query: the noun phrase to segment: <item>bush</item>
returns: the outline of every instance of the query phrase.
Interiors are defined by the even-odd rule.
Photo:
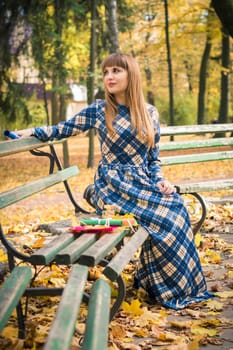
[[[190,94],[185,94],[187,95],[179,95],[175,96],[174,101],[174,124],[177,125],[189,125],[196,124],[196,115],[197,113],[195,96],[194,96]],[[170,125],[169,106],[169,101],[166,99],[160,97],[156,97],[156,106],[159,112],[160,116],[160,123]]]

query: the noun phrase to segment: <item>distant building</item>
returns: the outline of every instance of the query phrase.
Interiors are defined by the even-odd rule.
[[[67,119],[68,119],[78,112],[87,105],[87,90],[86,86],[82,85],[74,84],[73,83],[69,85],[70,87],[72,98],[69,103],[67,107]]]

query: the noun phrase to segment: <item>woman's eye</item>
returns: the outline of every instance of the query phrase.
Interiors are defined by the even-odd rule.
[[[114,67],[113,72],[116,73],[120,72],[120,69],[119,68],[115,68]]]

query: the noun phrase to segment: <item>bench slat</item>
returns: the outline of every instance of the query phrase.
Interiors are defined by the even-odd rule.
[[[71,345],[72,338],[75,328],[75,324],[78,317],[78,312],[80,305],[82,301],[84,289],[88,274],[88,267],[79,265],[73,265],[71,272],[64,290],[57,310],[55,318],[52,324],[44,350],[69,350]]]
[[[82,254],[78,261],[81,265],[82,264],[89,266],[94,266],[98,264],[108,253],[110,253],[113,248],[124,238],[128,231],[127,229],[123,230],[123,231],[116,233],[105,234],[98,240],[89,248]]]
[[[228,189],[233,189],[233,178],[231,179],[223,179],[211,181],[196,182],[185,184],[178,184],[179,190],[180,188],[180,193],[200,192],[206,192],[213,191],[213,189],[216,191]]]
[[[202,153],[196,154],[168,156],[160,157],[161,162],[162,166],[180,164],[211,161],[224,160],[225,160],[233,158],[233,151],[226,151],[222,152]]]
[[[68,246],[62,250],[57,254],[55,258],[55,263],[63,265],[61,264],[67,265],[71,264],[77,261],[77,260],[84,251],[93,243],[97,240],[97,236],[94,234],[83,234],[82,236],[78,238]]]
[[[57,237],[50,242],[45,246],[39,249],[34,253],[32,254],[30,258],[30,262],[34,265],[46,265],[53,261],[56,255],[60,250],[64,248],[75,239],[74,235],[70,233],[66,232],[63,233],[65,234],[62,234]]]
[[[232,132],[233,130],[233,123],[227,123],[225,124],[209,124],[195,125],[175,126],[161,127],[161,136],[184,135],[193,134],[195,134],[214,133],[219,132]]]
[[[107,277],[112,281],[116,280],[116,279],[122,271],[139,247],[141,246],[148,236],[148,232],[142,227],[140,227],[132,236],[129,240],[114,257],[106,267],[103,271],[103,274]]]
[[[110,314],[110,296],[111,292],[109,284],[105,281],[99,278],[94,284],[92,288],[90,299],[88,305],[88,315],[86,323],[86,329],[83,343],[82,350],[106,350],[108,342],[108,329]]]
[[[0,142],[0,157],[3,157],[9,155],[18,153],[35,149],[48,146],[51,144],[56,144],[61,143],[66,141],[66,139],[61,140],[57,141],[43,142],[38,139],[35,137],[30,137],[28,138],[22,138],[13,140],[9,140]]]
[[[0,198],[0,209],[8,206],[30,196],[31,195],[39,192],[59,183],[66,180],[71,177],[77,175],[79,171],[77,166],[74,166],[67,168],[37,180],[33,182],[27,184],[5,192],[1,193]]]
[[[1,287],[0,292],[0,332],[2,331],[13,311],[19,302],[24,292],[32,277],[32,273],[29,266],[16,266],[12,271]]]
[[[215,138],[203,140],[178,141],[162,142],[160,143],[159,147],[160,151],[170,151],[175,150],[194,149],[201,148],[216,147],[229,146],[233,146],[233,137],[228,137],[230,138]]]

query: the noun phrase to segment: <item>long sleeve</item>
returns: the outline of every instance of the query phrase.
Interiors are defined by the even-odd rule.
[[[43,141],[46,141],[65,138],[76,135],[87,130],[95,127],[97,122],[98,110],[97,112],[98,106],[98,102],[94,102],[86,108],[81,111],[73,117],[67,121],[61,122],[54,126],[50,126],[36,127],[34,130],[34,136]]]
[[[158,157],[159,151],[158,145],[157,144],[154,148],[150,149],[149,153],[148,162],[148,168],[150,176],[153,179],[157,182],[163,180],[164,180],[162,173],[160,160],[159,159]]]
[[[155,144],[153,148],[150,148],[148,156],[148,168],[150,176],[156,182],[160,181],[164,179],[162,174],[161,165],[159,158],[159,150],[160,132],[160,128],[159,117],[158,112],[156,108],[149,112],[151,113],[155,130]]]

